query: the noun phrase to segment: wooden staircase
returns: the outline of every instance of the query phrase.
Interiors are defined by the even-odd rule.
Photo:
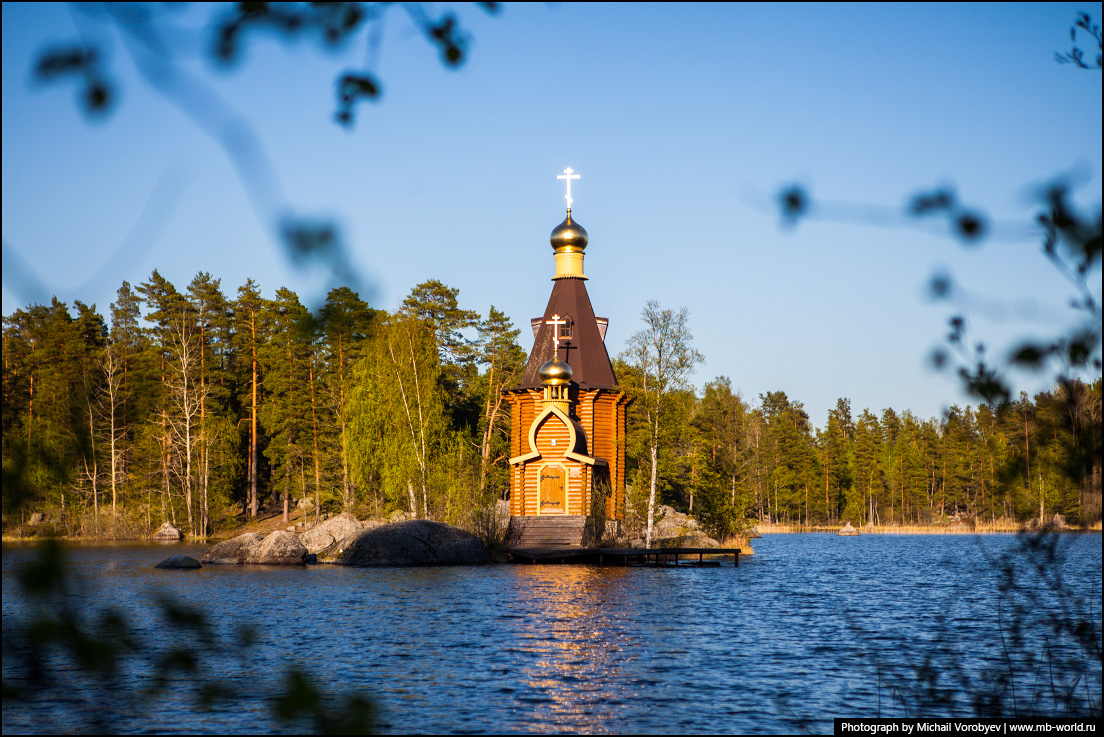
[[[582,548],[587,516],[579,515],[543,515],[537,516],[511,517],[507,539],[508,547],[531,549],[566,548]]]

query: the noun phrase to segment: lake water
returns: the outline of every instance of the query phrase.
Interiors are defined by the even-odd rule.
[[[158,642],[168,635],[151,601],[161,595],[202,607],[227,638],[237,624],[252,624],[259,640],[246,654],[210,649],[204,668],[245,695],[236,701],[197,713],[179,687],[149,706],[120,708],[114,728],[134,732],[250,732],[270,730],[264,695],[288,666],[301,665],[327,689],[367,691],[378,706],[385,732],[736,732],[741,733],[830,732],[832,717],[901,715],[912,696],[892,690],[892,675],[909,672],[927,654],[938,653],[937,664],[975,679],[1000,655],[1001,633],[1008,635],[1011,595],[1000,596],[999,560],[1019,543],[1015,536],[867,536],[847,538],[826,534],[770,535],[754,542],[756,554],[720,568],[521,565],[432,569],[277,568],[210,566],[197,571],[158,571],[153,565],[174,552],[200,556],[200,545],[79,546],[69,550],[69,565],[79,586],[68,603],[87,613],[109,605],[122,611],[143,638]],[[109,698],[83,692],[78,678],[62,695],[24,705],[4,704],[3,733],[73,729],[66,709]],[[1099,533],[1062,536],[1063,580],[1090,602],[1088,614],[1100,630],[1101,540]],[[31,547],[3,547],[4,681],[16,675],[7,634],[28,615],[14,574],[35,556]],[[134,688],[147,676],[136,666],[122,675]],[[1097,700],[1101,674],[1090,671]],[[996,626],[1000,601],[1005,625]]]

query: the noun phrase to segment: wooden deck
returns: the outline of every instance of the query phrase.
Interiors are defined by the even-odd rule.
[[[735,567],[739,567],[740,548],[588,548],[573,546],[574,547],[511,548],[509,552],[516,562],[533,564],[538,563],[589,563],[603,565],[648,565],[679,565],[681,555],[698,555],[698,560],[682,561],[683,565],[696,566],[720,566],[720,560],[705,560],[704,556],[723,557],[732,556]]]

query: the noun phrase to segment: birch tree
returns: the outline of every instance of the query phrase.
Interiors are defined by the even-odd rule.
[[[363,359],[356,365],[349,414],[352,420],[350,449],[354,475],[361,484],[375,470],[388,497],[395,502],[405,494],[406,504],[413,514],[430,517],[430,508],[428,487],[431,465],[442,446],[447,426],[443,394],[439,385],[441,368],[435,344],[422,321],[401,314],[388,320],[369,342]]]
[[[636,367],[642,376],[641,390],[638,404],[644,413],[648,431],[649,477],[648,507],[645,544],[650,549],[653,534],[660,446],[668,432],[667,421],[674,407],[673,397],[676,392],[693,390],[688,380],[696,365],[705,361],[703,355],[692,347],[692,334],[689,327],[689,312],[684,306],[677,313],[669,309],[662,309],[657,301],[651,299],[640,313],[646,327],[631,336],[621,358]]]

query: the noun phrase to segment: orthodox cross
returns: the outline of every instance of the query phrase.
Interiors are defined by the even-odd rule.
[[[558,350],[560,337],[559,334],[559,329],[560,325],[566,325],[568,320],[561,318],[558,314],[551,317],[553,318],[547,322],[553,326],[554,333],[553,337],[554,347],[554,356],[558,356]]]
[[[567,202],[567,210],[570,211],[573,201],[571,194],[571,181],[574,179],[579,179],[581,175],[574,174],[572,168],[569,167],[564,169],[564,174],[557,176],[557,179],[566,180],[566,193],[565,198]]]

